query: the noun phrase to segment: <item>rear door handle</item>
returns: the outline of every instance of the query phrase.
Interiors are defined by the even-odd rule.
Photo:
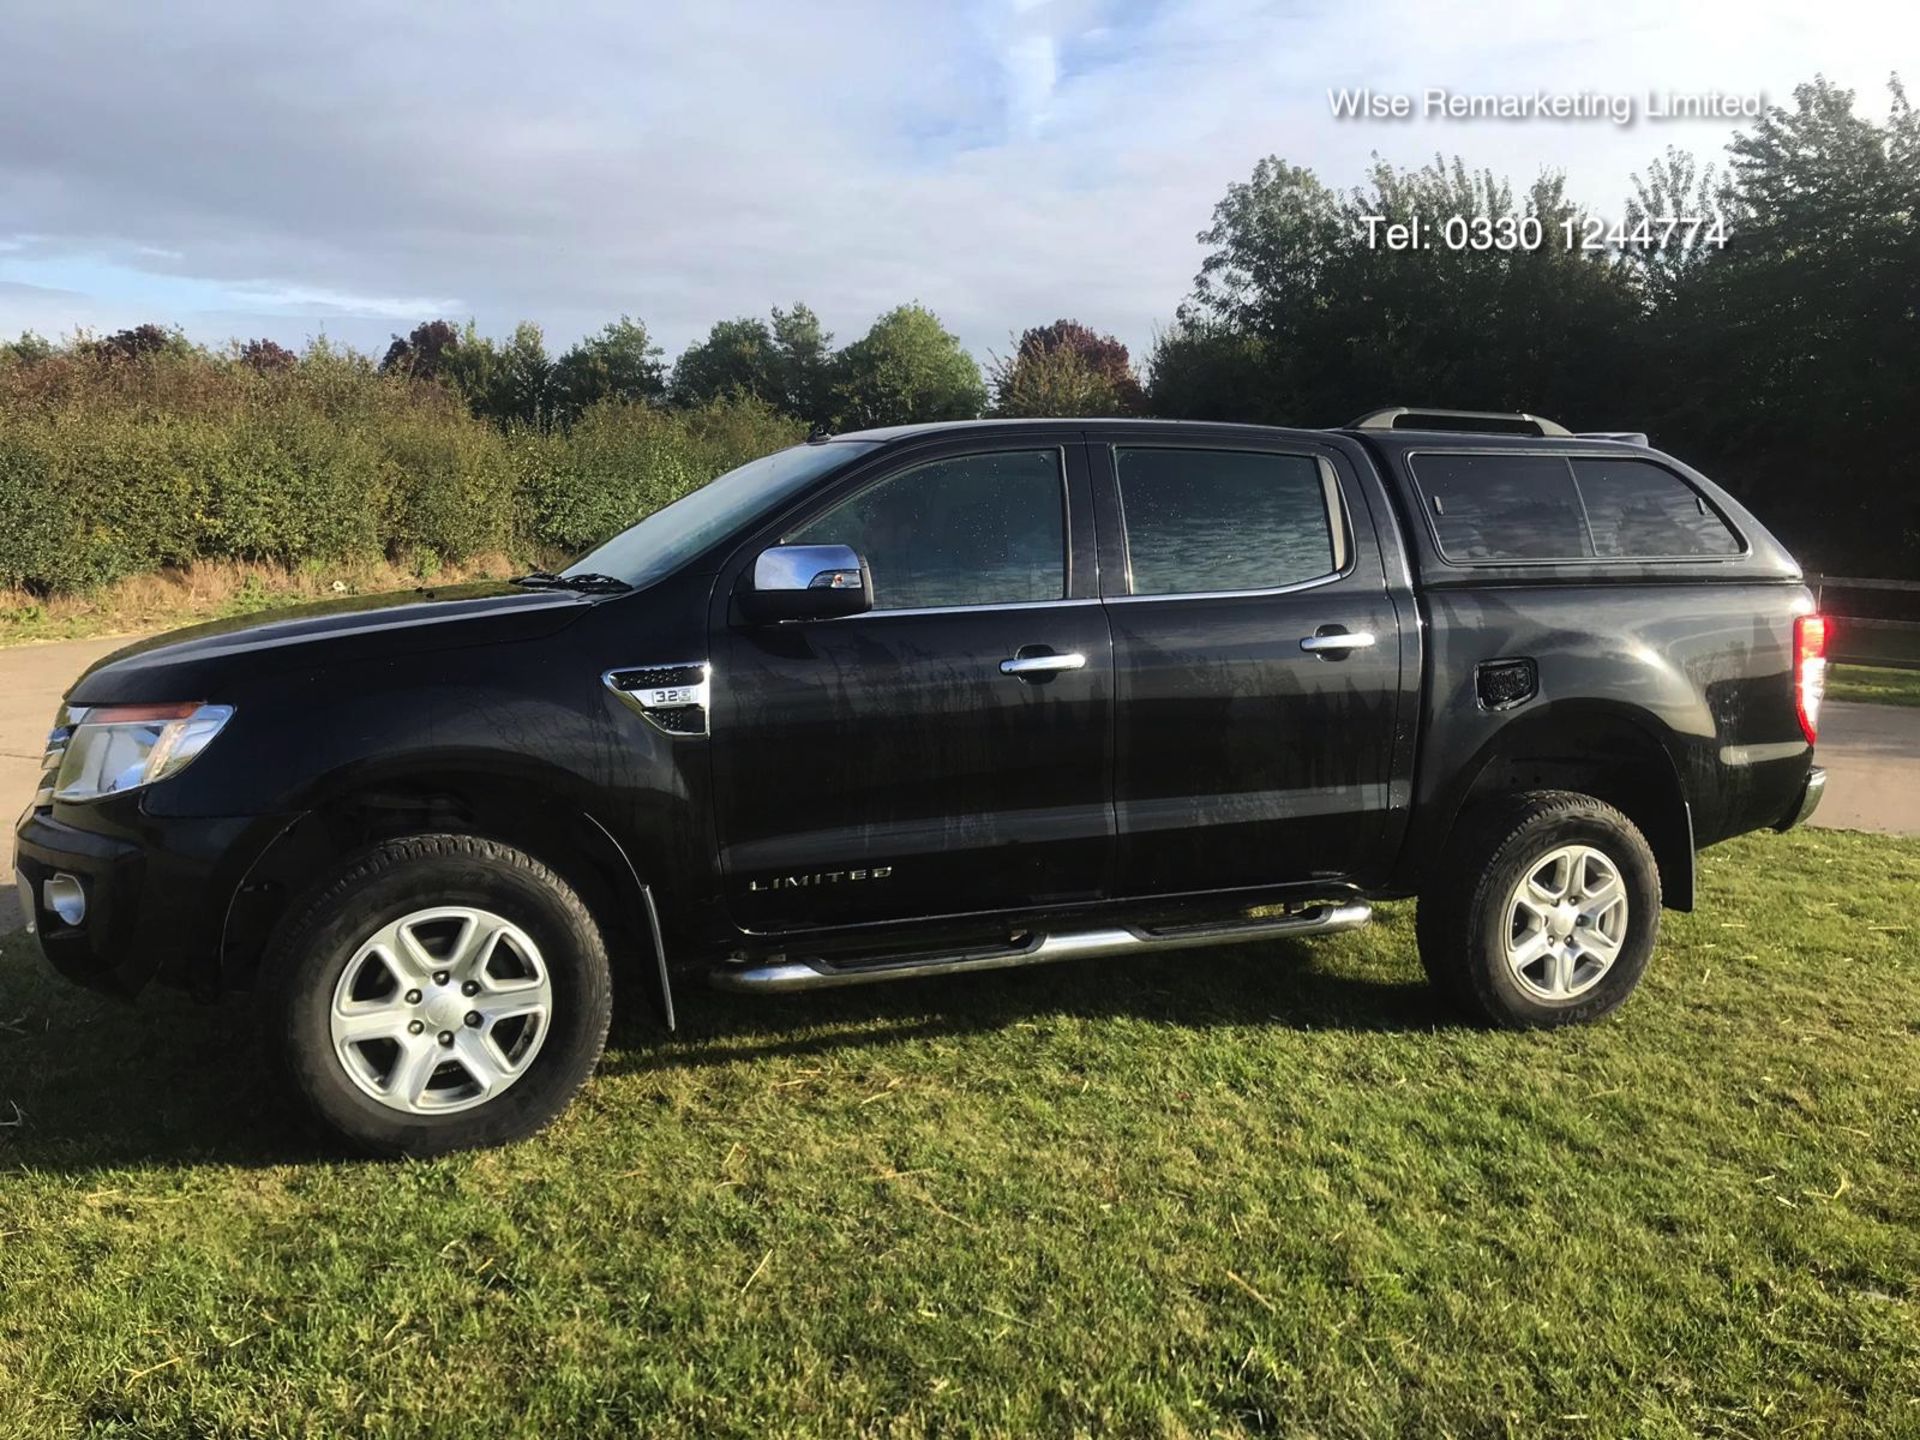
[[[1001,673],[1014,676],[1036,675],[1078,670],[1085,667],[1088,659],[1082,652],[1038,655],[1019,655],[1001,661],[999,666]]]
[[[1318,654],[1331,652],[1335,653],[1374,647],[1377,643],[1377,636],[1371,631],[1318,634],[1302,638],[1299,643],[1302,651]]]

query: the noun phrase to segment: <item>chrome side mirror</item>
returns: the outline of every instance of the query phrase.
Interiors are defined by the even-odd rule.
[[[735,594],[743,615],[752,623],[830,619],[863,613],[873,607],[872,577],[860,554],[844,544],[774,546],[760,553]]]

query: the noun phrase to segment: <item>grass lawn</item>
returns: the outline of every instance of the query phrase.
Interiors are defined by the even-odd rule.
[[[1920,707],[1920,671],[1880,667],[1846,665],[1834,667],[1829,677],[1826,695],[1839,700],[1862,701]]]
[[[600,1075],[553,1132],[503,1152],[400,1165],[336,1161],[290,1130],[246,1059],[243,1013],[156,1000],[129,1010],[44,979],[20,935],[0,945],[0,1435],[773,1434],[1831,1435],[1920,1434],[1920,841],[1801,831],[1708,852],[1699,914],[1674,917],[1645,988],[1614,1020],[1587,1031],[1514,1036],[1461,1027],[1436,1014],[1413,957],[1411,907],[1354,936],[775,1001],[686,995],[681,1034],[661,1044],[639,1018],[621,1023]]]

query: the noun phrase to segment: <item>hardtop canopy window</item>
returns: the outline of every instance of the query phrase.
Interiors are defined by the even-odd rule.
[[[1411,464],[1444,557],[1455,563],[1609,559],[1676,559],[1738,555],[1744,547],[1718,510],[1679,475],[1655,463],[1630,456],[1442,452],[1412,456]]]
[[[1629,457],[1582,457],[1570,461],[1585,505],[1596,555],[1606,558],[1648,558],[1737,555],[1744,548],[1724,519],[1700,494],[1673,472],[1647,461]]]

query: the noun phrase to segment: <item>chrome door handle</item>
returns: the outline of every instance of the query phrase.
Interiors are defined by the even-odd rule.
[[[1302,638],[1299,643],[1301,650],[1310,653],[1341,652],[1358,649],[1371,648],[1377,644],[1377,637],[1373,632],[1362,631],[1347,633],[1318,634]]]
[[[1016,676],[1053,673],[1077,670],[1085,667],[1087,660],[1084,654],[1077,652],[1068,653],[1012,657],[1001,661],[999,667],[1001,673]]]

